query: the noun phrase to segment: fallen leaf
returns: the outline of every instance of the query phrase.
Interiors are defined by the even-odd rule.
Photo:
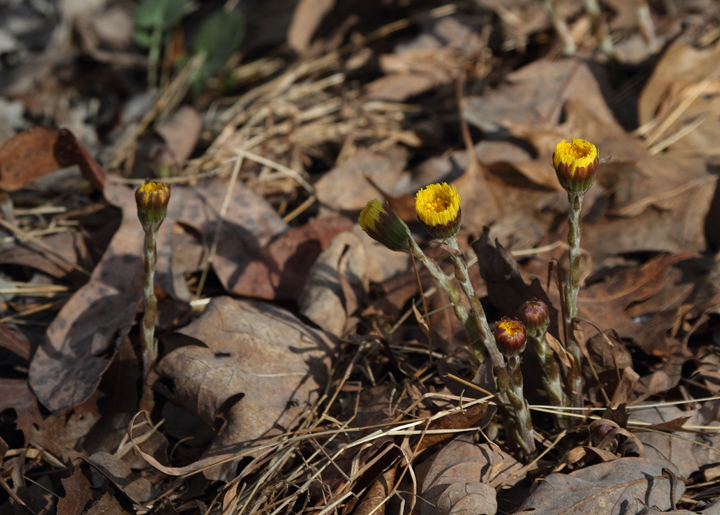
[[[179,348],[163,358],[156,368],[162,384],[171,385],[173,400],[197,415],[209,425],[215,427],[219,420],[225,420],[207,451],[208,455],[242,450],[258,443],[258,439],[277,433],[314,401],[328,374],[329,355],[336,342],[326,333],[306,327],[292,314],[269,304],[234,300],[228,297],[214,297],[201,317],[180,332],[206,344],[207,348],[192,345]],[[204,472],[207,477],[216,479],[232,477],[236,464],[230,463]]]
[[[599,401],[601,384],[610,399],[614,399],[616,391],[620,383],[624,370],[628,368],[632,369],[632,356],[613,329],[608,329],[602,334],[598,333],[589,338],[586,345],[590,360],[599,379],[600,383],[598,384],[589,366],[583,368],[586,384],[586,391],[592,402]]]
[[[325,330],[339,337],[344,333],[349,316],[354,312],[358,305],[357,299],[368,290],[367,269],[367,258],[365,247],[353,233],[347,232],[335,236],[326,250],[322,252],[309,272],[306,282],[298,299],[301,314],[311,320]]]
[[[463,113],[468,122],[490,133],[496,133],[515,125],[534,126],[558,122],[563,105],[568,100],[575,100],[583,104],[598,117],[612,124],[617,124],[602,93],[598,80],[587,64],[571,59],[552,61],[544,59],[535,61],[516,71],[511,73],[506,77],[509,83],[496,90],[488,92],[481,96],[467,97],[465,109]]]
[[[648,354],[663,355],[671,354],[679,344],[668,339],[665,333],[670,325],[655,324],[648,330],[637,312],[631,314],[626,311],[631,305],[646,301],[661,291],[664,287],[663,280],[671,266],[694,256],[688,252],[679,254],[658,256],[638,268],[624,271],[603,282],[592,284],[580,290],[578,298],[580,317],[588,319],[602,329],[610,328],[615,329],[620,337],[634,339],[637,345]]]
[[[123,509],[118,501],[106,492],[103,496],[88,509],[85,515],[125,515],[129,513]]]
[[[76,275],[72,265],[88,266],[92,264],[80,258],[87,255],[86,243],[82,235],[74,231],[67,231],[46,236],[41,239],[42,243],[64,259],[60,259],[59,257],[48,252],[31,241],[13,245],[8,248],[0,250],[0,264],[11,264],[31,267],[53,277],[60,279],[73,279],[79,281],[72,275]]]
[[[375,183],[388,193],[398,196],[406,191],[396,191],[396,186],[407,163],[408,153],[404,148],[397,146],[384,153],[376,153],[362,149],[357,151],[352,157],[323,175],[315,185],[316,195],[321,203],[339,211],[361,210],[369,200],[379,196],[379,192],[364,178],[367,174]]]
[[[326,250],[334,237],[352,229],[353,223],[346,217],[332,217],[313,220],[299,227],[293,227],[275,238],[265,247],[258,252],[236,280],[232,282],[239,267],[235,266],[228,270],[227,265],[233,266],[228,261],[214,262],[214,267],[219,276],[226,278],[223,282],[230,288],[230,292],[240,295],[270,300],[296,300],[301,292],[313,265],[320,254]]]
[[[16,416],[16,427],[23,432],[26,447],[31,440],[34,426],[42,427],[43,423],[43,418],[37,405],[37,400],[34,393],[28,388],[28,384],[27,380],[0,378],[0,412],[9,409],[15,410]]]
[[[277,282],[282,270],[277,270],[277,266],[262,253],[273,237],[287,230],[287,226],[267,202],[248,188],[236,184],[231,197],[226,215],[222,225],[213,267],[227,291],[243,295],[264,298],[274,298],[273,279]],[[227,192],[227,184],[221,180],[207,180],[192,187],[182,186],[173,186],[165,222],[161,225],[157,238],[157,249],[156,282],[163,290],[172,296],[187,301],[191,300],[183,273],[176,273],[172,267],[172,237],[174,224],[180,222],[194,228],[202,235],[204,245],[209,245],[214,239],[220,209]],[[137,209],[128,204],[128,209]]]
[[[178,167],[182,167],[193,152],[199,138],[202,127],[202,119],[196,110],[189,106],[182,106],[168,119],[161,124],[156,126],[155,130],[163,139],[173,154],[174,160]]]
[[[358,504],[353,513],[357,515],[372,515],[370,514],[385,515],[387,504],[385,500],[393,488],[397,467],[392,467],[391,469],[383,473],[381,477],[374,481],[362,501]]]
[[[0,188],[7,191],[14,191],[33,181],[58,169],[72,165],[79,165],[84,177],[90,181],[96,189],[102,190],[104,179],[104,175],[97,164],[80,144],[72,133],[66,129],[52,129],[44,127],[33,127],[14,136],[0,147]]]
[[[126,187],[107,183],[105,190],[106,199],[124,208],[122,223],[86,285],[79,289],[63,307],[50,325],[30,364],[29,383],[41,403],[56,415],[79,404],[90,397],[97,387],[103,374],[130,330],[141,297],[142,245],[144,236],[137,217],[135,203],[133,191]]]
[[[30,343],[26,336],[2,323],[0,323],[0,346],[5,348],[14,353],[18,356],[27,361],[30,361]]]
[[[287,40],[289,47],[301,55],[309,46],[313,36],[326,14],[332,10],[335,5],[335,0],[300,0],[295,7],[290,25],[288,29]]]
[[[472,435],[462,435],[447,445],[435,456],[423,482],[422,491],[425,502],[421,503],[421,514],[426,515],[439,515],[467,513],[463,511],[475,505],[480,511],[472,512],[493,515],[497,512],[497,504],[495,490],[489,483],[507,482],[513,484],[520,480],[523,476],[511,477],[523,466],[510,456],[486,444],[478,444],[473,441]]]
[[[57,511],[58,515],[79,515],[85,512],[85,508],[92,497],[92,493],[90,489],[90,483],[81,470],[79,466],[75,466],[72,475],[67,478],[60,478],[66,495],[58,500]]]
[[[671,462],[659,459],[633,458],[624,458],[609,462],[597,464],[568,474],[551,474],[543,479],[540,485],[521,506],[517,513],[600,513],[611,515],[638,513],[626,511],[627,503],[636,498],[646,500],[647,504],[667,511],[679,500],[685,490],[685,484],[673,475],[664,474],[664,469],[668,469],[678,475],[677,468]],[[671,499],[671,491],[674,495]]]
[[[690,411],[683,411],[675,406],[666,406],[632,409],[630,422],[643,422],[653,424],[656,431],[643,431],[643,427],[635,428],[636,435],[645,448],[644,457],[650,459],[663,459],[672,462],[677,468],[678,474],[687,479],[699,472],[705,481],[712,481],[720,476],[720,436],[699,432],[677,431],[673,433],[667,432],[676,428],[678,419],[684,419],[684,426],[718,426],[720,403],[711,401],[704,404],[701,409]]]
[[[120,459],[110,453],[98,452],[90,456],[87,461],[99,471],[130,499],[136,503],[143,503],[152,500],[160,493],[152,484],[148,479],[139,476],[133,473],[129,466]]]

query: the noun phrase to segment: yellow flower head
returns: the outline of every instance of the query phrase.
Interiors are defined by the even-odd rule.
[[[553,164],[560,182],[565,189],[572,193],[584,193],[592,186],[599,162],[598,150],[594,144],[582,139],[572,139],[570,144],[564,139],[557,145],[553,157]]]
[[[461,201],[455,186],[451,186],[446,183],[429,185],[417,192],[415,205],[418,218],[432,236],[436,238],[445,239],[455,235],[460,228],[461,214]]]
[[[145,230],[151,229],[157,229],[165,218],[170,195],[170,189],[166,184],[148,180],[136,190],[135,194],[138,212],[138,217]]]
[[[376,198],[367,203],[364,209],[362,210],[358,219],[362,229],[372,238],[381,243],[391,250],[406,252],[410,251],[409,239],[411,236],[408,228],[404,222],[391,210],[387,202],[382,202]]]
[[[510,355],[516,355],[522,352],[524,349],[527,337],[526,330],[522,322],[516,319],[511,319],[507,317],[503,317],[500,322],[496,325],[494,332],[498,348],[503,354]]]

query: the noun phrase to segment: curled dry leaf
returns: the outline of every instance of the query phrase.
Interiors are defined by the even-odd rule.
[[[172,399],[197,415],[214,428],[224,419],[216,437],[208,449],[208,455],[239,451],[257,444],[259,439],[281,432],[317,398],[318,392],[327,378],[330,354],[335,344],[334,338],[326,333],[306,327],[291,313],[269,304],[234,300],[228,297],[216,297],[210,303],[201,317],[180,332],[204,343],[207,347],[187,346],[177,349],[162,359],[157,368],[161,383],[170,387]],[[235,465],[231,463],[205,472],[207,477],[217,479],[232,477]]]
[[[358,308],[358,298],[368,289],[367,268],[367,257],[365,247],[355,234],[348,232],[336,235],[326,250],[322,252],[311,269],[298,301],[301,313],[325,330],[337,336],[341,336],[345,330],[349,316]]]
[[[61,168],[73,165],[78,165],[84,177],[90,181],[96,189],[102,190],[104,182],[104,176],[98,165],[80,144],[72,133],[66,129],[54,129],[43,127],[34,127],[16,135],[0,147],[0,189],[8,191],[14,191],[21,188],[26,184]]]
[[[106,199],[124,210],[121,224],[100,261],[94,270],[88,283],[78,290],[64,306],[50,325],[30,364],[29,383],[41,403],[56,415],[88,399],[98,386],[101,378],[129,331],[141,297],[142,246],[143,234],[138,221],[133,191],[129,188],[108,183],[105,189]]]
[[[474,506],[481,511],[471,512],[493,515],[497,512],[497,503],[494,485],[499,483],[514,484],[524,476],[512,477],[522,466],[512,457],[486,444],[478,444],[473,441],[472,435],[462,435],[447,445],[433,458],[422,487],[424,501],[421,505],[421,515],[443,515],[467,513]]]
[[[676,477],[678,473],[677,468],[671,462],[659,459],[631,458],[625,458],[595,465],[567,474],[551,474],[543,479],[540,485],[521,506],[519,513],[560,513],[575,514],[600,513],[610,515],[638,513],[626,511],[625,507],[634,499],[642,499],[649,505],[668,510],[679,500],[685,490],[685,484]],[[670,470],[670,474],[666,473],[665,469]]]

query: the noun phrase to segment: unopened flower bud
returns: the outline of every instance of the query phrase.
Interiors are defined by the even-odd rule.
[[[546,332],[550,322],[548,306],[542,301],[537,299],[533,299],[524,303],[518,310],[518,317],[523,323],[529,335],[539,337]]]
[[[514,356],[522,353],[525,347],[527,337],[526,330],[522,322],[516,319],[511,319],[507,317],[503,317],[497,324],[494,331],[494,335],[496,340],[498,349],[507,356]]]
[[[135,191],[138,213],[138,217],[145,231],[151,229],[156,230],[165,218],[170,194],[170,189],[166,184],[148,180]]]
[[[421,190],[416,194],[416,201],[415,205],[417,214],[420,221],[432,237],[438,239],[446,239],[452,237],[459,231],[461,223],[461,202],[455,186],[451,186],[446,183],[432,184]]]
[[[361,211],[358,221],[365,232],[372,238],[381,243],[388,248],[395,251],[410,252],[409,238],[411,237],[407,225],[391,210],[387,201],[383,202],[377,199],[373,199],[366,204],[365,208]]]
[[[553,157],[553,164],[560,183],[567,192],[583,194],[591,187],[594,181],[599,163],[598,151],[594,145],[583,139],[572,139],[572,144],[563,139],[556,147]]]

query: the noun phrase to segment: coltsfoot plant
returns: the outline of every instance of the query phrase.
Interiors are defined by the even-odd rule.
[[[455,275],[470,303],[469,314],[451,278],[447,277],[437,264],[424,253],[411,236],[408,228],[392,211],[388,204],[375,199],[369,201],[362,211],[358,220],[364,231],[371,237],[392,250],[409,252],[424,264],[430,274],[448,294],[455,313],[465,329],[479,360],[484,361],[487,353],[491,361],[497,380],[498,389],[497,400],[507,420],[508,437],[524,456],[529,456],[535,452],[534,440],[531,422],[526,402],[511,402],[511,394],[517,399],[518,381],[512,378],[503,355],[498,348],[484,311],[471,284],[466,260],[459,248],[456,236],[461,224],[461,201],[455,187],[444,183],[431,185],[419,191],[416,197],[416,210],[419,220],[433,237],[440,240],[444,249],[449,252],[455,267]],[[519,398],[524,400],[522,393],[522,378],[519,377]],[[519,358],[515,355],[515,364],[519,363]]]
[[[154,337],[155,323],[157,312],[157,299],[154,293],[154,280],[156,260],[156,240],[158,230],[166,216],[167,208],[170,196],[170,190],[168,186],[162,183],[147,180],[135,192],[138,213],[138,217],[145,233],[144,248],[143,288],[145,311],[140,330],[141,348],[143,363],[143,380],[144,398],[151,398],[151,394],[147,388],[147,377],[157,358],[157,341]]]
[[[594,144],[582,139],[572,139],[570,143],[563,139],[557,146],[553,155],[553,164],[560,183],[567,192],[570,205],[568,241],[569,249],[569,277],[564,290],[563,321],[567,349],[573,360],[572,369],[569,374],[568,382],[570,389],[569,396],[575,406],[579,407],[583,406],[583,378],[581,370],[581,362],[582,356],[580,347],[573,332],[573,321],[578,315],[577,303],[580,275],[580,252],[581,224],[580,216],[584,196],[594,182],[599,162],[598,150]]]

